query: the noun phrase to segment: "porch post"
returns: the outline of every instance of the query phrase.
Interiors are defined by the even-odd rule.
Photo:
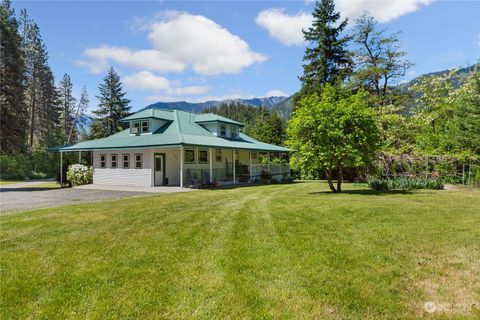
[[[79,151],[78,158],[78,164],[81,164],[81,151]]]
[[[249,150],[249,174],[250,182],[252,182],[252,163],[251,154],[251,150]]]
[[[61,150],[60,152],[60,183],[62,189],[63,187],[63,154]]]
[[[233,175],[233,184],[236,184],[236,173],[235,156],[235,149],[232,149],[232,157],[233,161],[232,159]]]
[[[208,182],[213,183],[213,161],[212,148],[209,148],[209,165],[210,177],[210,181]]]
[[[183,146],[181,146],[180,151],[180,187],[183,188],[183,162],[184,164],[183,157],[184,157]]]
[[[290,159],[290,152],[291,151],[287,152],[288,156],[288,168],[289,178],[291,178],[291,174]]]

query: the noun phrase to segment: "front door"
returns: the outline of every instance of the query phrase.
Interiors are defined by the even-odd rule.
[[[155,177],[155,186],[159,186],[164,184],[164,169],[163,163],[164,159],[163,155],[155,155],[154,167],[155,171],[154,175]]]

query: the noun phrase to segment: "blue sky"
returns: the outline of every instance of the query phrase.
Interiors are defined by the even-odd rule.
[[[157,101],[200,101],[228,98],[291,94],[299,90],[298,76],[302,73],[301,61],[305,46],[301,38],[300,29],[309,25],[313,2],[308,1],[212,1],[208,2],[198,1],[132,1],[18,1],[13,4],[17,11],[26,7],[30,17],[36,21],[49,51],[50,61],[58,83],[64,73],[70,73],[74,84],[77,96],[84,84],[87,88],[90,98],[90,110],[95,109],[97,88],[110,64],[121,74],[133,111]],[[408,58],[414,64],[404,81],[420,74],[475,63],[480,57],[480,1],[401,0],[397,1],[337,0],[337,7],[343,16],[354,19],[366,9],[390,31],[400,31],[404,50],[408,52]]]

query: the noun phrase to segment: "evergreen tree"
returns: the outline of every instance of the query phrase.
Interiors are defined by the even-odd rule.
[[[68,144],[70,142],[70,138],[75,132],[75,110],[76,100],[73,96],[72,89],[73,91],[73,85],[70,77],[68,74],[64,74],[58,88],[59,96],[59,101],[61,112],[61,118],[62,132]]]
[[[263,142],[269,143],[277,145],[283,145],[285,140],[286,133],[285,132],[285,125],[284,121],[280,118],[276,112],[268,112],[264,117],[260,118],[260,120],[256,122],[252,129],[252,137]]]
[[[28,130],[29,134],[28,143],[31,150],[36,148],[41,149],[47,147],[46,142],[46,136],[59,136],[55,133],[58,128],[58,98],[55,86],[53,74],[48,64],[48,54],[45,46],[41,38],[39,27],[34,22],[29,19],[25,10],[21,10],[21,22],[22,50],[25,63],[25,71],[24,76],[26,89],[25,100],[28,106],[29,118],[29,123]],[[51,143],[51,139],[47,139]]]
[[[316,2],[315,8],[313,14],[313,21],[312,25],[307,31],[303,31],[305,40],[313,46],[306,48],[303,61],[307,63],[303,65],[304,72],[300,79],[302,82],[302,93],[308,93],[319,92],[323,85],[327,83],[335,83],[342,80],[349,74],[350,64],[349,54],[346,48],[347,43],[351,37],[341,35],[348,23],[347,19],[337,25],[337,21],[341,18],[339,12],[335,12],[334,0],[322,0]]]
[[[127,92],[123,92],[123,87],[119,75],[111,67],[99,88],[100,95],[97,97],[99,101],[98,109],[92,112],[97,116],[93,119],[92,130],[92,138],[100,138],[108,136],[118,132],[124,129],[121,119],[129,115],[130,105],[129,107],[130,100],[125,98]]]
[[[263,106],[256,107],[239,103],[223,103],[217,107],[204,108],[203,113],[214,113],[234,120],[242,123],[246,126],[242,130],[244,133],[256,139],[261,141],[278,145],[283,145],[285,138],[285,121],[274,112]]]
[[[67,141],[67,143],[73,142],[73,140],[78,141],[80,138],[80,134],[77,130],[77,126],[81,129],[84,134],[86,131],[84,127],[85,124],[84,117],[85,112],[88,108],[89,100],[87,91],[85,86],[83,86],[78,106],[75,113],[74,118],[73,125],[71,126]]]
[[[25,88],[23,82],[24,61],[22,56],[21,45],[18,22],[15,16],[14,11],[9,0],[3,0],[0,5],[0,120],[1,124],[0,129],[0,151],[9,153],[24,152],[26,149],[25,136],[25,129],[27,125],[28,112],[27,107],[24,101]]]

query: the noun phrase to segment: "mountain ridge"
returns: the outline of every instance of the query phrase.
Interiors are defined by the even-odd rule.
[[[149,105],[139,110],[139,111],[150,108],[175,109],[184,111],[200,113],[207,108],[220,106],[221,104],[225,104],[236,103],[258,107],[263,106],[272,109],[276,105],[289,98],[284,96],[270,96],[272,97],[253,98],[245,99],[239,98],[233,99],[217,100],[213,100],[202,102],[193,103],[184,101],[166,102],[157,102]]]

